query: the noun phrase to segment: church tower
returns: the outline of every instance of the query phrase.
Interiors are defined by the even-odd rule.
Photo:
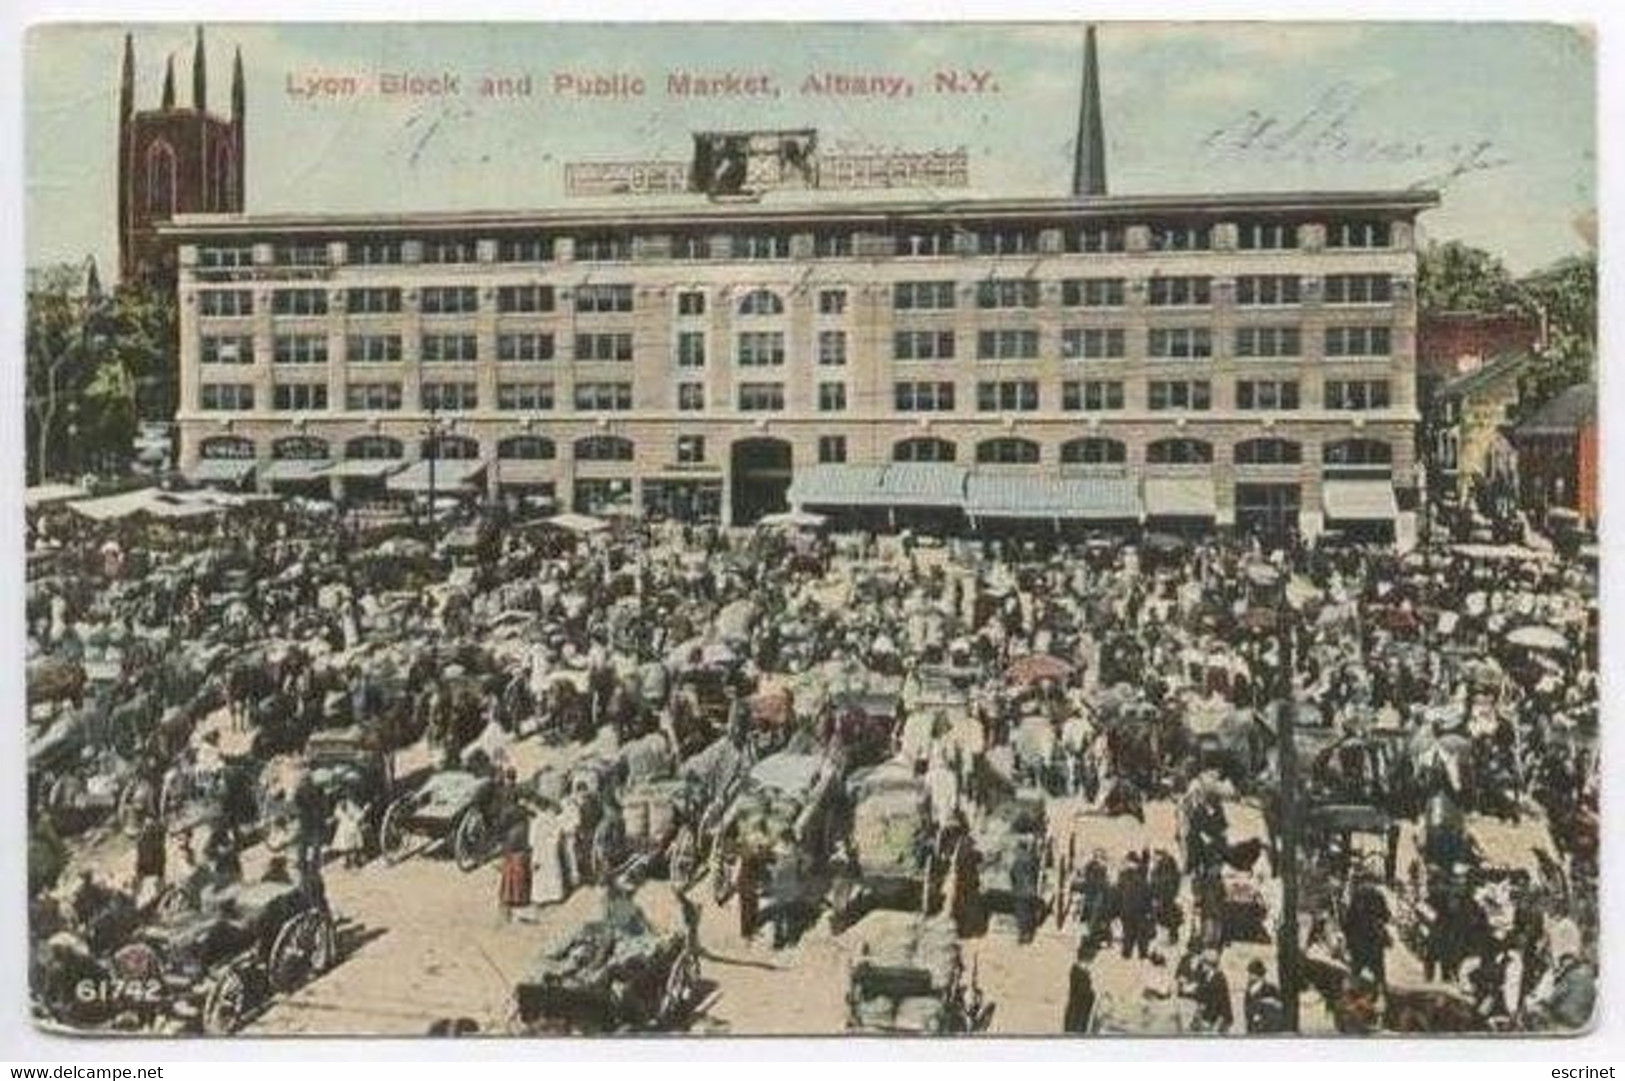
[[[192,69],[192,98],[189,106],[176,105],[174,57],[168,57],[162,99],[158,109],[136,110],[134,38],[126,35],[120,82],[117,179],[120,276],[122,281],[146,280],[158,284],[172,284],[175,278],[175,253],[159,243],[155,226],[183,213],[237,213],[243,210],[245,96],[240,51],[234,59],[230,118],[211,115],[207,110],[207,71],[204,35],[200,26],[196,33]]]

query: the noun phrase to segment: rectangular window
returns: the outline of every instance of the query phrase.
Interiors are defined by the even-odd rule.
[[[894,401],[896,412],[942,412],[953,411],[955,407],[955,385],[951,382],[899,382],[894,385]]]
[[[1158,252],[1211,251],[1212,230],[1210,225],[1152,225],[1150,232],[1150,249]]]
[[[696,316],[703,315],[706,310],[706,296],[704,292],[691,290],[678,293],[678,314],[684,316]]]
[[[845,314],[847,307],[847,292],[843,289],[826,289],[820,291],[818,295],[818,314],[830,316]]]
[[[346,293],[346,308],[350,314],[372,314],[397,313],[401,311],[401,290],[397,288],[351,288]]]
[[[1148,385],[1148,408],[1153,411],[1168,411],[1181,410],[1204,411],[1211,409],[1211,386],[1208,380],[1174,381],[1153,380]]]
[[[424,382],[420,389],[420,408],[430,411],[453,411],[472,410],[478,407],[477,383],[472,382]]]
[[[737,339],[736,360],[741,367],[779,366],[785,363],[784,333],[776,331],[739,332]]]
[[[1290,411],[1299,409],[1299,383],[1294,380],[1243,380],[1236,383],[1236,406],[1237,410]]]
[[[1238,247],[1242,250],[1289,250],[1298,248],[1298,226],[1294,223],[1268,222],[1244,222],[1238,225]]]
[[[574,294],[574,304],[576,312],[589,313],[628,313],[634,311],[634,288],[629,284],[606,284],[602,285],[585,285],[577,287]]]
[[[671,240],[672,258],[683,261],[694,261],[709,260],[712,256],[711,242],[709,236],[693,234],[677,234]]]
[[[847,388],[845,383],[837,382],[823,382],[818,385],[818,408],[820,412],[844,412],[847,407]]]
[[[1388,303],[1392,301],[1392,279],[1390,275],[1367,274],[1348,274],[1344,275],[1329,275],[1324,279],[1323,298],[1326,304],[1363,304]]]
[[[1039,303],[1039,282],[1019,278],[1019,280],[983,280],[977,284],[977,306],[982,309],[1025,309],[1036,308]]]
[[[254,409],[254,389],[253,384],[205,383],[200,386],[200,409],[207,411],[250,411]]]
[[[1069,253],[1082,254],[1103,254],[1125,251],[1126,230],[1120,225],[1091,225],[1066,232],[1066,248]]]
[[[912,282],[899,282],[894,285],[894,310],[947,310],[955,308],[955,283],[951,281],[916,281]]]
[[[1300,303],[1300,278],[1295,275],[1243,275],[1236,278],[1236,303],[1240,306],[1294,305]]]
[[[274,247],[273,258],[276,265],[290,267],[306,267],[327,266],[329,257],[328,249],[325,244],[282,244]]]
[[[680,464],[702,464],[705,460],[705,440],[703,436],[697,435],[682,435],[677,437],[676,444],[676,461]]]
[[[385,362],[396,362],[402,360],[402,337],[397,334],[365,334],[348,336],[346,343],[346,361],[354,363]]]
[[[474,263],[477,259],[477,243],[470,239],[434,239],[422,242],[422,263],[427,264],[448,265]]]
[[[280,289],[273,292],[272,312],[277,315],[325,315],[328,311],[328,298],[325,290],[317,289]]]
[[[818,442],[818,461],[822,464],[837,464],[847,462],[847,448],[845,436],[834,436],[820,436]]]
[[[823,366],[845,366],[847,359],[847,339],[845,331],[819,331],[818,336],[818,365]]]
[[[1030,229],[987,229],[976,232],[976,252],[982,255],[1015,255],[1036,253],[1038,249],[1038,231]]]
[[[253,263],[252,247],[247,246],[239,247],[204,247],[199,249],[199,266],[205,269],[227,269],[251,267]]]
[[[1345,220],[1331,223],[1327,226],[1327,246],[1332,249],[1369,248],[1386,248],[1391,246],[1391,223],[1380,220]]]
[[[978,331],[978,360],[1036,359],[1038,355],[1038,330],[999,329]]]
[[[347,257],[350,263],[364,266],[387,265],[399,265],[404,261],[403,246],[399,240],[376,240],[352,243],[348,246]]]
[[[1235,330],[1234,355],[1241,358],[1296,357],[1301,355],[1301,330],[1294,326],[1243,326]]]
[[[346,386],[346,408],[352,411],[399,411],[402,407],[403,398],[401,384],[397,382],[383,383],[351,383]]]
[[[253,293],[247,290],[203,290],[198,294],[200,314],[206,317],[231,317],[252,315],[253,309]]]
[[[1062,281],[1062,305],[1069,307],[1122,307],[1125,302],[1126,283],[1124,278],[1089,278],[1085,279],[1067,279]]]
[[[577,361],[600,361],[629,362],[633,360],[633,342],[631,333],[596,333],[576,335],[574,356]]]
[[[1037,411],[1039,404],[1038,385],[1036,381],[986,381],[977,383],[977,407],[979,411],[986,412]]]
[[[631,244],[630,237],[624,234],[590,234],[576,237],[574,257],[579,262],[615,262],[628,261],[631,256]]]
[[[1330,357],[1374,357],[1391,355],[1391,327],[1380,325],[1360,325],[1356,326],[1328,326],[1325,331],[1325,356]]]
[[[677,343],[677,363],[680,368],[704,368],[706,361],[705,333],[693,331],[683,331],[678,334]]]
[[[273,408],[278,411],[311,411],[326,410],[328,406],[328,386],[324,383],[277,384],[273,389]]]
[[[1159,359],[1193,359],[1208,358],[1212,356],[1212,343],[1211,330],[1206,327],[1180,327],[1176,328],[1153,328],[1148,333],[1148,356]]]
[[[449,314],[465,314],[478,312],[478,290],[472,286],[426,286],[420,290],[420,311],[426,315]]]
[[[501,411],[547,411],[553,409],[555,401],[553,384],[549,382],[500,382],[497,388],[497,408]]]
[[[1120,359],[1126,355],[1126,334],[1122,328],[1064,328],[1061,335],[1062,355],[1064,359]]]
[[[928,232],[906,232],[896,235],[896,255],[903,257],[935,257],[955,255],[954,230],[940,230]]]
[[[740,412],[769,412],[782,411],[784,407],[784,392],[782,383],[741,383],[738,388],[738,408]]]
[[[326,335],[314,334],[312,335],[277,335],[274,340],[274,362],[278,364],[322,364],[328,361],[328,341]]]
[[[1388,409],[1390,405],[1390,386],[1386,380],[1352,381],[1329,380],[1324,385],[1324,408],[1331,410],[1354,410],[1358,411]]]
[[[1067,381],[1062,384],[1062,410],[1067,411],[1097,411],[1120,410],[1124,408],[1124,385],[1122,381],[1089,380],[1085,381]]]
[[[747,233],[749,234],[734,234],[730,239],[730,249],[732,258],[740,260],[771,260],[788,259],[790,254],[790,239],[788,235]]]
[[[683,411],[703,411],[706,406],[704,384],[691,382],[678,383],[678,410]]]
[[[1154,306],[1208,306],[1211,302],[1211,278],[1203,276],[1185,277],[1154,277],[1148,281],[1148,303]]]
[[[420,340],[420,359],[426,363],[452,363],[473,362],[478,359],[478,340],[475,334],[424,334]]]
[[[536,362],[553,360],[555,356],[555,339],[551,333],[504,333],[497,336],[497,360],[507,362]]]
[[[894,360],[948,360],[955,356],[955,339],[953,331],[899,331],[894,334]]]
[[[554,291],[551,286],[541,285],[500,286],[497,291],[497,311],[503,313],[526,313],[549,312],[554,310]]]
[[[593,382],[576,384],[573,401],[577,410],[594,412],[625,411],[632,409],[632,384],[628,382]]]
[[[498,244],[497,255],[498,261],[504,263],[538,263],[551,261],[554,257],[554,245],[551,237],[518,237],[502,239]]]
[[[844,231],[825,231],[815,234],[814,247],[815,258],[843,258],[850,257],[852,253],[852,234]]]
[[[253,364],[255,359],[253,337],[248,335],[226,336],[206,335],[201,338],[201,364]]]

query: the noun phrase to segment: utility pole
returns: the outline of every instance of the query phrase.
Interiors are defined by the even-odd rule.
[[[1286,1031],[1300,1032],[1300,971],[1298,925],[1298,852],[1300,828],[1297,783],[1297,765],[1294,729],[1296,710],[1292,616],[1292,611],[1285,602],[1283,589],[1282,601],[1277,608],[1277,631],[1279,647],[1279,671],[1276,696],[1277,703],[1278,805],[1277,843],[1280,865],[1278,869],[1281,880],[1281,916],[1277,934],[1277,969]]]

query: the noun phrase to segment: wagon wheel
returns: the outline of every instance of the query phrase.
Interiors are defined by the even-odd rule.
[[[674,961],[668,973],[656,1020],[663,1028],[669,1025],[687,1010],[694,997],[698,985],[699,971],[698,959],[692,949],[685,946]]]
[[[405,820],[409,815],[409,797],[402,797],[390,804],[383,816],[379,830],[379,850],[389,864],[398,863],[405,855],[407,832]]]
[[[183,885],[172,885],[165,888],[156,898],[154,909],[161,922],[171,922],[182,915],[195,911],[197,907],[197,900],[190,887]]]
[[[924,864],[920,873],[920,890],[921,894],[920,911],[922,916],[930,916],[932,897],[932,881],[936,866],[936,853],[927,853]]]
[[[156,813],[156,790],[149,780],[142,778],[128,783],[120,793],[116,808],[116,818],[124,835],[135,837],[147,820]]]
[[[247,991],[243,980],[235,969],[228,969],[211,986],[204,1003],[202,1022],[205,1034],[213,1036],[229,1035],[236,1029],[245,1010]]]
[[[458,868],[465,872],[473,871],[490,856],[491,835],[485,814],[478,808],[470,808],[461,815],[455,828],[453,839],[453,852]]]
[[[315,909],[308,909],[287,921],[280,930],[272,946],[267,965],[271,985],[277,992],[288,993],[295,989],[302,980],[325,971],[331,965],[333,953],[332,925],[325,914]]]

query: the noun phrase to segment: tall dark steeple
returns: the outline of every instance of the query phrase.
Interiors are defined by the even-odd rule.
[[[244,187],[246,152],[246,88],[240,47],[237,47],[234,57],[231,93],[231,121],[234,144],[232,189],[237,207],[241,209]]]
[[[206,57],[202,27],[197,26],[193,65],[193,106],[200,113],[205,112],[207,101]]]
[[[235,52],[234,58],[231,91],[231,119],[241,125],[246,109],[246,95],[241,51],[239,46]]]
[[[1091,25],[1086,28],[1081,99],[1076,138],[1072,191],[1073,196],[1096,196],[1107,194],[1105,144],[1100,95],[1096,43],[1096,28]]]
[[[166,71],[161,100],[161,109],[166,112],[174,109],[175,105],[174,60],[172,53],[167,59]]]
[[[123,179],[130,167],[131,141],[131,123],[134,112],[135,82],[135,59],[132,34],[126,34],[120,82],[117,163],[117,171],[121,182],[117,208],[118,226],[121,249],[126,242],[130,225],[130,206],[123,190]]]

